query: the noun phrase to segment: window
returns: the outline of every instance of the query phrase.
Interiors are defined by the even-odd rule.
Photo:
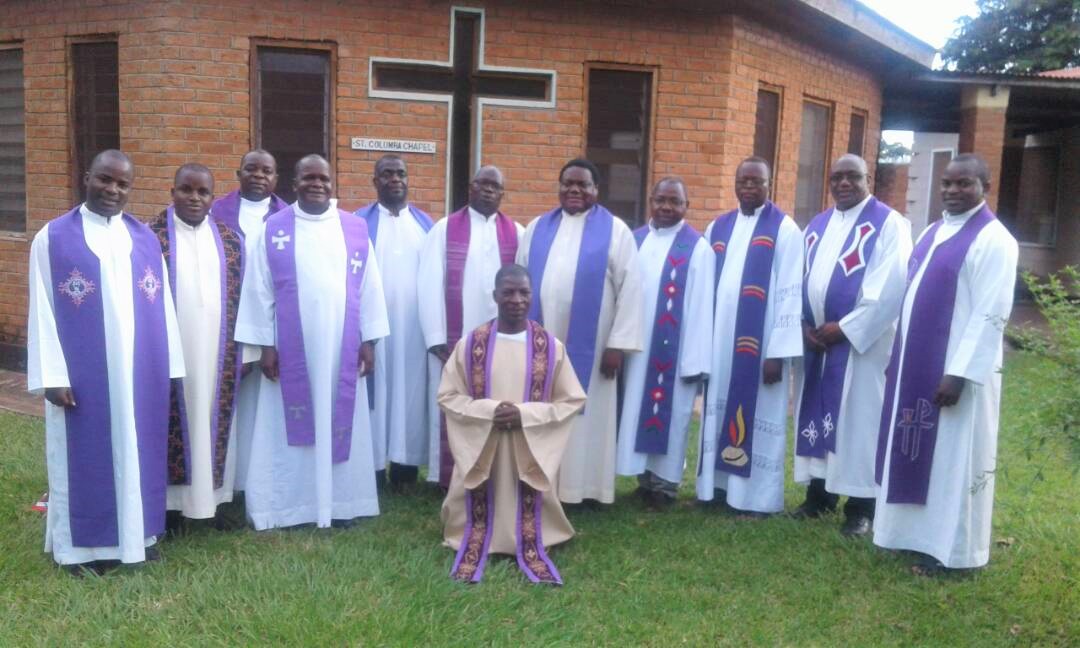
[[[775,163],[777,154],[780,122],[780,116],[781,96],[779,92],[767,89],[759,89],[757,95],[757,103],[755,123],[754,144],[753,154],[768,161],[774,180],[771,186],[775,186],[776,167]]]
[[[927,225],[941,219],[944,207],[941,192],[941,182],[944,171],[953,158],[954,153],[953,149],[936,149],[932,151],[931,168],[931,176],[929,186],[929,194],[927,220]]]
[[[646,217],[645,204],[649,174],[650,142],[653,96],[653,72],[648,69],[589,67],[588,72],[588,111],[586,156],[600,168],[599,200],[615,214],[621,217],[633,226],[643,223]]]
[[[331,150],[331,50],[302,48],[257,46],[255,55],[253,115],[256,146],[270,151],[275,157],[278,165],[279,177],[276,193],[289,202],[296,198],[293,191],[294,167],[297,161],[305,155],[316,153],[330,160]]]
[[[852,112],[850,118],[848,144],[848,153],[864,157],[865,135],[867,117],[864,112],[856,110]]]
[[[803,102],[801,133],[798,161],[798,173],[796,183],[795,218],[800,227],[805,227],[814,215],[821,211],[824,206],[827,157],[829,155],[832,112],[831,106],[815,101],[807,100]]]
[[[94,157],[103,150],[120,148],[119,126],[118,51],[117,42],[89,42],[73,43],[71,50],[72,58],[73,94],[72,118],[75,159],[73,186],[80,202],[85,199],[84,177]]]
[[[23,72],[22,49],[0,49],[0,230],[21,232],[25,231],[25,213],[26,209],[25,190],[26,143],[25,136]]]
[[[1019,242],[1045,246],[1052,246],[1055,242],[1056,221],[1059,184],[1060,149],[1056,146],[1028,147],[1023,149],[1016,214],[1016,218],[1011,229]]]

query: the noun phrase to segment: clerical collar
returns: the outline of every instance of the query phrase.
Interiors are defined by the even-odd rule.
[[[264,208],[268,207],[271,199],[269,195],[265,198],[261,200],[257,201],[252,201],[245,198],[241,194],[240,198],[241,204],[243,206],[249,206],[253,208]]]
[[[651,232],[657,233],[663,235],[674,234],[679,232],[685,223],[685,219],[680,219],[680,221],[674,225],[666,228],[660,228],[656,226],[650,217],[648,226]]]
[[[198,224],[193,225],[187,222],[174,212],[175,222],[177,226],[180,226],[190,230],[197,230],[207,223],[208,219],[208,215],[201,220]]]
[[[297,216],[303,219],[313,221],[319,221],[328,219],[336,216],[336,199],[331,199],[328,209],[321,214],[313,214],[306,212],[300,207],[299,202],[294,203],[293,206],[294,211]]]
[[[410,209],[408,203],[403,205],[399,213],[395,214],[388,208],[380,202],[378,204],[378,208],[381,213],[388,215],[392,217],[400,216],[401,214],[408,213]]]
[[[954,215],[949,213],[947,210],[943,212],[943,220],[949,223],[963,223],[976,213],[982,209],[986,201],[982,201],[973,208],[963,213]]]
[[[468,212],[471,218],[477,218],[481,219],[485,221],[492,221],[497,214],[497,212],[492,214],[490,217],[484,215],[470,206],[468,208]]]
[[[572,214],[563,208],[562,212],[562,216],[570,218],[586,216],[592,208],[590,208],[578,213]]]
[[[743,213],[741,206],[738,210],[739,215],[744,217],[751,218],[760,216],[760,215],[764,208],[766,204],[763,204],[757,208],[756,208],[752,214],[747,214]]]
[[[523,329],[523,330],[517,333],[507,333],[497,332],[497,336],[502,339],[506,339],[524,342],[527,340],[527,329]]]
[[[119,213],[112,217],[107,217],[92,211],[84,202],[80,207],[80,213],[84,218],[88,217],[92,219],[97,220],[105,224],[111,225],[114,220],[120,221],[123,212]]]
[[[842,210],[838,206],[834,206],[834,213],[838,214],[842,219],[846,219],[849,216],[859,216],[872,196],[869,193],[863,200],[846,210]]]

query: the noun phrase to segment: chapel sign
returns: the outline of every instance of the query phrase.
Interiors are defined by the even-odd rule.
[[[352,137],[351,142],[351,149],[356,150],[387,151],[401,153],[435,154],[437,150],[436,142],[429,141],[385,139],[362,137]]]

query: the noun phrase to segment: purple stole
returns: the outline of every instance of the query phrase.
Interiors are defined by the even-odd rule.
[[[211,209],[211,213],[214,219],[223,224],[233,231],[244,237],[239,221],[239,214],[241,202],[240,190],[235,190],[214,202]],[[268,210],[263,219],[290,206],[274,194],[271,194]]]
[[[646,391],[641,400],[635,444],[635,452],[650,454],[667,454],[672,412],[672,401],[676,384],[686,283],[689,272],[689,263],[697,241],[702,236],[688,223],[684,223],[673,239],[663,266],[653,322],[653,332],[649,348],[645,386]],[[651,231],[647,224],[633,232],[639,249]]]
[[[463,294],[462,290],[464,271],[469,249],[471,222],[468,206],[448,216],[445,235],[446,240],[445,305],[447,328],[447,347],[452,350],[463,335]],[[496,231],[501,264],[506,265],[514,262],[518,246],[517,230],[512,220],[498,212],[495,216]],[[440,485],[448,488],[453,467],[453,459],[448,443],[445,416],[440,413]]]
[[[277,348],[279,356],[280,376],[288,444],[294,446],[310,446],[315,444],[315,427],[311,388],[304,346],[304,335],[300,311],[295,253],[295,210],[290,207],[270,216],[266,223],[266,252],[274,287],[276,306]],[[346,303],[339,371],[332,415],[332,462],[337,463],[347,461],[350,455],[361,342],[360,320],[361,290],[369,252],[366,222],[338,209],[348,259],[342,269],[346,277]]]
[[[891,432],[890,478],[887,488],[887,503],[926,505],[940,410],[932,401],[944,374],[947,349],[959,275],[970,246],[985,226],[995,220],[994,214],[985,205],[963,224],[957,233],[939,245],[930,257],[926,259],[942,221],[934,222],[913,250],[908,269],[908,288],[925,261],[926,267],[913,299],[911,311],[913,316],[905,334],[902,314],[886,374],[886,383],[876,459],[875,474],[878,485],[882,481],[885,455]],[[898,385],[898,369],[902,363],[902,379]]]
[[[762,362],[760,358],[767,306],[767,297],[771,283],[776,237],[785,216],[770,200],[765,205],[755,225],[743,270],[740,295],[735,318],[735,343],[725,411],[719,427],[715,469],[743,477],[750,477],[754,422]],[[726,249],[737,219],[742,217],[737,209],[717,218],[713,225],[710,242],[716,256],[716,281],[719,285],[726,255]]]
[[[49,223],[49,251],[57,332],[78,406],[64,409],[67,440],[70,530],[74,547],[118,546],[119,537],[112,454],[107,348],[99,260],[86,243],[81,212],[77,208]],[[158,241],[150,229],[126,213],[121,217],[132,239],[131,259],[133,280],[134,334],[132,386],[145,538],[164,533],[169,392],[169,355],[165,305],[161,297],[163,264]]]
[[[806,348],[804,354],[805,370],[804,385],[797,426],[796,455],[823,458],[829,452],[835,452],[836,437],[833,433],[838,427],[847,364],[851,350],[851,344],[845,340],[821,352]],[[848,236],[830,279],[825,298],[824,311],[825,322],[838,321],[854,309],[865,274],[866,265],[874,250],[880,231],[892,209],[872,196],[863,209]],[[804,235],[806,261],[803,285],[803,319],[811,328],[825,323],[815,321],[807,292],[807,282],[816,254],[816,246],[824,234],[834,210],[830,209],[814,217]]]
[[[481,581],[488,555],[495,514],[494,489],[489,479],[474,489],[465,491],[466,520],[463,537],[451,571],[453,580],[475,583]],[[563,584],[558,571],[546,554],[542,537],[542,494],[519,479],[518,486],[516,532],[516,556],[519,567],[533,583]],[[526,330],[526,374],[524,402],[550,402],[555,358],[555,339],[539,323],[529,320]],[[477,328],[468,335],[466,341],[465,370],[471,396],[475,399],[490,398],[494,349],[497,338],[497,321],[493,320]]]
[[[207,224],[214,237],[219,259],[220,285],[220,313],[217,375],[211,424],[212,469],[214,488],[222,487],[233,413],[235,410],[242,359],[238,344],[233,339],[244,269],[244,254],[243,235],[208,216]],[[168,452],[168,476],[170,485],[190,484],[190,442],[182,379],[173,379],[170,409]],[[158,218],[148,224],[157,236],[169,271],[169,278],[174,304],[177,299],[176,283],[179,271],[176,262],[175,209],[170,205]]]
[[[596,337],[598,331],[614,217],[606,208],[597,204],[582,218],[586,219],[579,250],[572,296],[571,311],[565,343],[568,356],[583,389],[587,394],[595,358]],[[541,216],[533,232],[528,261],[528,270],[532,281],[534,297],[531,304],[529,318],[544,323],[541,291],[544,273],[549,253],[563,216],[561,206]]]
[[[372,245],[376,244],[379,222],[379,203],[376,201],[356,211],[354,215],[363,218],[367,225],[367,232]],[[429,232],[433,225],[433,221],[427,213],[409,203],[406,208],[424,231]],[[373,410],[375,406],[375,383],[373,376],[366,381],[369,409]]]

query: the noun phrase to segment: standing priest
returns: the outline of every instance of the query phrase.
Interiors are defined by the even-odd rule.
[[[798,375],[800,382],[795,441],[794,476],[796,483],[809,483],[805,501],[793,515],[812,518],[835,509],[839,495],[847,495],[843,536],[862,536],[871,532],[876,490],[873,469],[884,387],[884,371],[888,362],[901,301],[906,284],[906,268],[911,249],[910,224],[905,218],[870,195],[866,162],[851,153],[835,161],[830,172],[829,187],[836,206],[814,217],[804,233],[806,264],[803,313],[804,359]]]
[[[586,400],[564,346],[536,322],[527,319],[532,293],[526,268],[513,264],[499,269],[493,284],[498,317],[472,330],[457,344],[446,366],[438,395],[439,404],[446,414],[449,441],[455,463],[450,488],[442,509],[445,544],[458,552],[450,575],[460,581],[479,582],[489,553],[515,555],[518,564],[532,582],[561,584],[560,574],[546,554],[546,547],[567,541],[575,534],[554,491],[556,474],[576,415]]]
[[[566,345],[568,357],[589,399],[584,412],[576,420],[558,478],[559,499],[567,503],[581,503],[585,498],[611,504],[614,500],[616,432],[616,378],[623,365],[625,352],[641,350],[641,287],[636,264],[636,245],[633,235],[624,222],[597,203],[599,171],[594,164],[584,159],[573,159],[560,170],[559,207],[531,221],[518,250],[518,262],[529,268],[534,294],[530,318],[539,321]]]
[[[718,500],[722,508],[731,507],[755,518],[782,511],[789,386],[787,360],[802,356],[801,307],[803,256],[799,227],[768,199],[770,171],[764,159],[751,157],[739,164],[735,181],[739,208],[717,218],[704,233],[715,253],[716,281],[712,368],[707,392],[697,486],[698,499],[706,501]]]
[[[156,558],[154,543],[165,527],[166,473],[170,378],[184,377],[184,365],[167,271],[156,236],[148,227],[123,211],[135,176],[130,160],[118,150],[106,150],[95,157],[85,177],[86,203],[47,223],[33,239],[29,267],[28,388],[46,399],[46,453],[49,493],[45,548],[57,563],[80,575],[84,568],[98,573],[119,562],[135,563]]]
[[[711,353],[714,259],[708,244],[692,226],[684,221],[689,202],[683,180],[676,178],[664,178],[654,187],[650,201],[651,218],[649,223],[634,232],[639,247],[637,261],[644,292],[643,308],[639,315],[650,340],[645,353],[633,354],[627,360],[618,444],[617,470],[619,474],[637,476],[640,494],[651,507],[663,507],[674,503],[684,469],[687,438],[694,400],[710,369]]]
[[[389,333],[378,265],[370,245],[365,221],[332,207],[332,179],[329,165],[320,155],[307,155],[296,164],[295,187],[298,200],[291,207],[270,216],[254,244],[255,254],[245,277],[236,337],[239,342],[262,346],[261,368],[264,378],[260,390],[246,491],[247,514],[256,530],[304,524],[348,526],[355,517],[378,515],[365,379],[374,367],[374,343]]]
[[[981,158],[968,154],[957,156],[946,168],[940,182],[945,214],[922,233],[912,253],[897,335],[887,373],[877,458],[879,488],[873,540],[879,546],[925,553],[914,572],[927,575],[983,566],[989,559],[1000,400],[1003,333],[1012,305],[1019,245],[986,205],[985,196],[990,187],[987,165]]]
[[[374,381],[369,381],[368,396],[373,412],[372,420],[375,436],[375,467],[380,470],[386,468],[388,482],[395,486],[417,481],[419,466],[427,462],[429,440],[428,355],[420,320],[417,287],[421,277],[418,272],[425,234],[432,228],[432,220],[425,212],[408,203],[408,174],[405,161],[397,155],[389,154],[381,157],[375,164],[373,182],[379,200],[355,212],[365,220],[379,265],[387,270],[383,280],[391,337],[378,347]]]
[[[435,401],[443,367],[456,343],[465,333],[496,316],[496,307],[492,296],[495,275],[502,266],[514,262],[522,227],[498,210],[505,190],[502,172],[494,166],[486,166],[479,169],[469,185],[469,205],[436,223],[426,237],[420,260],[417,289],[420,321],[428,351],[433,357],[429,359],[429,391],[433,408],[429,413],[429,481],[438,481],[445,489],[449,484],[453,461],[447,446],[445,423]]]

